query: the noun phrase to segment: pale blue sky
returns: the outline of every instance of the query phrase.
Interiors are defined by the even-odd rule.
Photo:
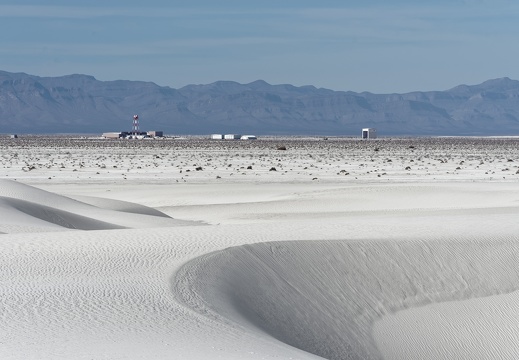
[[[459,84],[476,84],[488,79],[507,76],[519,80],[519,1],[503,0],[374,1],[366,0],[339,1],[277,0],[166,1],[106,0],[77,1],[67,0],[0,0],[0,70],[44,76],[56,76],[77,73],[92,75],[101,80],[142,80],[176,88],[189,84],[205,84],[220,80],[229,80],[246,83],[261,79],[273,84],[289,83],[297,86],[310,85],[337,90],[368,91],[377,93],[404,92],[416,90],[445,90]]]

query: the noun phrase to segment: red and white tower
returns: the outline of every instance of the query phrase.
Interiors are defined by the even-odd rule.
[[[134,136],[136,136],[140,134],[139,127],[139,117],[138,115],[134,115],[133,117],[133,121],[132,132]]]

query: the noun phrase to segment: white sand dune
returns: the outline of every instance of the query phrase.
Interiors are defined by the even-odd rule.
[[[519,359],[517,290],[519,286],[518,243],[519,187],[513,178],[516,154],[500,142],[494,147],[469,145],[456,147],[441,142],[430,149],[402,146],[367,154],[364,148],[333,155],[320,144],[310,144],[280,155],[262,148],[245,150],[266,164],[273,162],[279,168],[300,167],[292,172],[244,174],[249,154],[229,155],[229,150],[195,143],[194,148],[178,149],[170,156],[166,149],[143,149],[144,160],[156,161],[157,151],[164,163],[155,163],[151,173],[125,171],[126,181],[118,180],[121,152],[104,149],[102,169],[111,169],[98,179],[89,179],[99,171],[100,146],[41,150],[42,144],[5,147],[3,176],[20,180],[0,180],[0,343],[0,359],[494,359]],[[393,155],[393,163],[418,162],[415,151],[421,151],[425,165],[411,173],[399,170],[379,177],[370,172],[389,166],[386,159]],[[333,180],[347,156],[350,168],[362,168],[358,179]],[[455,149],[454,160],[471,166],[463,176],[451,171],[444,149]],[[176,167],[202,163],[200,159],[212,165],[211,171],[193,171],[194,182]],[[506,166],[507,174],[498,181],[479,178],[483,161],[487,172]],[[10,171],[21,156],[25,167],[32,155],[47,167]],[[427,177],[427,151],[443,161],[434,164],[436,180]],[[244,173],[238,181],[230,180],[230,161]],[[311,179],[300,180],[305,167],[312,167]],[[66,169],[83,159],[78,171]],[[309,148],[320,155],[306,157]],[[73,174],[87,177],[71,182]]]
[[[360,359],[381,359],[383,347],[378,348],[371,331],[374,320],[397,311],[433,303],[478,298],[515,292],[519,287],[519,246],[516,239],[497,241],[479,241],[429,242],[353,242],[337,241],[279,242],[240,246],[207,255],[192,264],[188,264],[177,276],[177,285],[185,278],[194,279],[188,286],[176,288],[189,304],[198,304],[201,311],[211,309],[214,313],[253,329],[257,329],[285,343],[329,359],[355,358]],[[421,324],[416,324],[416,312],[402,321],[412,324],[410,328],[421,326],[448,343],[441,325],[432,330],[434,315],[422,315]],[[513,342],[500,349],[490,348],[494,358],[502,358],[503,353],[519,355],[519,343]],[[392,358],[420,358],[426,347],[417,347],[405,357],[404,344],[400,344]],[[459,358],[461,351],[447,351],[440,348],[434,354],[443,358]],[[384,330],[390,335],[401,324],[395,318]],[[514,328],[509,325],[505,332],[509,339],[517,338]],[[468,336],[463,346],[456,350],[469,350],[474,346]],[[463,318],[468,328],[472,325],[471,312],[465,312]],[[401,342],[405,342],[411,332],[400,330]],[[448,313],[449,305],[435,314]],[[418,337],[423,344],[427,344],[426,336]],[[475,329],[466,331],[478,333],[482,323]],[[395,342],[388,342],[384,345],[392,348]],[[517,315],[517,306],[511,313]],[[457,335],[452,329],[449,335]]]
[[[193,223],[173,219],[158,211],[137,204],[129,205],[122,201],[89,199],[83,202],[32,187],[10,180],[0,180],[0,216],[3,220],[0,224],[0,230],[5,233],[18,232],[50,231],[57,231],[67,229],[94,230],[171,226]]]

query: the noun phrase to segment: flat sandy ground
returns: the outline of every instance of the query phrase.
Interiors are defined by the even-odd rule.
[[[212,141],[193,138],[168,140],[116,141],[85,138],[28,136],[17,139],[0,138],[0,359],[493,359],[518,359],[519,351],[519,138],[433,138],[361,140],[354,139],[276,138],[253,141]]]

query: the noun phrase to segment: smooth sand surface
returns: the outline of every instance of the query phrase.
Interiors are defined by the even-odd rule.
[[[203,141],[198,139],[139,142],[114,142],[86,139],[36,137],[17,140],[0,139],[1,154],[0,179],[0,358],[7,359],[514,359],[519,358],[517,291],[519,287],[518,239],[519,191],[518,183],[519,145],[518,139],[390,139],[366,142],[350,139],[274,139],[252,142]],[[277,150],[280,144],[286,145],[287,151]]]

